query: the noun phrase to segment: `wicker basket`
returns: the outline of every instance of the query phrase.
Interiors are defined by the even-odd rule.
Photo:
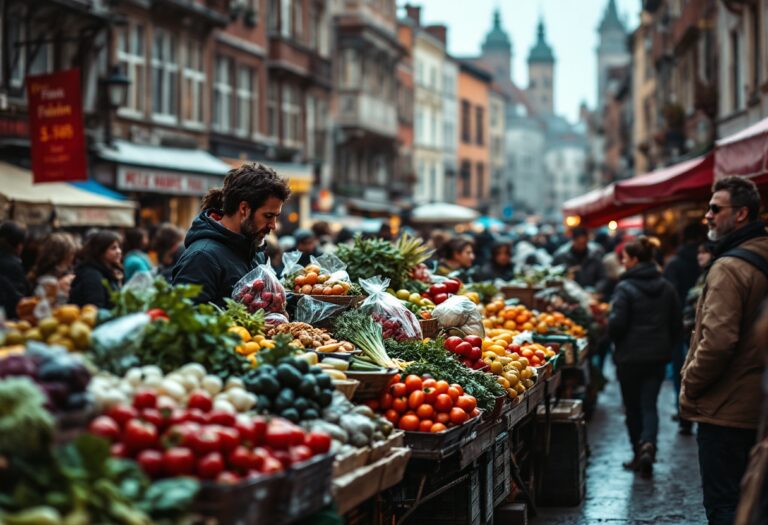
[[[432,339],[435,338],[439,330],[439,323],[437,319],[419,319],[419,322],[421,329],[423,337]]]
[[[345,395],[348,400],[352,400],[355,392],[360,385],[360,381],[352,379],[347,379],[345,380],[334,380],[333,383],[336,389]]]
[[[528,308],[534,308],[534,296],[544,288],[537,287],[503,286],[500,290],[502,292],[506,299],[517,299],[522,304]]]
[[[381,371],[361,371],[349,370],[345,372],[348,378],[358,380],[360,383],[353,397],[353,401],[364,401],[378,398],[386,388],[392,378],[398,373],[398,369],[391,369],[383,370]]]

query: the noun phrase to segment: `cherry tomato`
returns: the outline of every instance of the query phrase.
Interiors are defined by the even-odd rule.
[[[405,396],[407,393],[407,389],[405,383],[395,383],[390,387],[390,391],[391,395],[395,398],[399,398]]]
[[[448,429],[447,428],[444,423],[438,422],[434,423],[430,429],[430,432],[435,433],[442,432]]]
[[[460,408],[455,407],[451,409],[449,414],[451,422],[456,425],[459,425],[467,421],[469,418],[468,414]]]
[[[159,477],[163,475],[164,470],[163,453],[156,450],[144,450],[139,453],[136,459],[138,464],[146,474],[153,478]]]
[[[424,402],[425,396],[424,392],[421,390],[415,390],[410,393],[408,400],[408,407],[414,410],[418,409]]]
[[[187,409],[198,409],[204,412],[208,412],[212,410],[213,404],[212,398],[206,391],[200,390],[196,390],[190,394],[187,403]]]
[[[219,452],[212,452],[205,455],[198,460],[196,468],[197,476],[203,479],[216,479],[224,470],[225,466],[223,458]]]
[[[92,421],[89,427],[89,432],[96,435],[103,437],[111,441],[117,440],[120,436],[121,430],[117,422],[108,416],[99,416]]]
[[[392,406],[397,413],[402,414],[407,411],[408,403],[406,397],[399,397],[395,399],[394,398]]]
[[[135,419],[127,423],[123,432],[122,439],[129,451],[136,452],[154,447],[157,443],[158,435],[156,427],[150,423],[145,422]]]
[[[404,415],[400,420],[398,425],[400,429],[407,431],[417,431],[420,423],[418,418],[414,415]]]
[[[437,381],[435,387],[439,395],[440,394],[445,394],[450,386],[448,382],[443,380],[439,380],[441,381]]]
[[[133,406],[127,405],[115,405],[107,411],[106,415],[113,419],[120,427],[124,427],[130,420],[135,419],[138,415],[138,411]]]
[[[421,420],[419,424],[419,431],[422,432],[429,432],[434,423],[430,420],[426,419],[425,420]]]
[[[445,394],[438,395],[435,403],[435,407],[438,412],[449,412],[453,406],[453,401],[450,395]]]
[[[417,408],[416,415],[422,420],[430,420],[434,417],[435,411],[433,406],[425,403]]]
[[[457,400],[456,405],[459,409],[460,408],[469,414],[476,408],[477,404],[476,399],[472,396],[465,395],[461,395]]]

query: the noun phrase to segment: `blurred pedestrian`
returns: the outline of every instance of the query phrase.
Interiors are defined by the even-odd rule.
[[[515,266],[512,262],[512,248],[510,242],[498,241],[491,246],[491,256],[490,261],[483,265],[474,272],[472,277],[474,281],[492,281],[498,279],[505,281],[510,281],[514,279],[515,275]]]
[[[604,252],[599,245],[589,242],[589,232],[585,228],[576,227],[571,230],[571,241],[562,246],[555,254],[553,264],[565,266],[569,272],[573,274],[573,279],[584,288],[590,288],[600,291],[606,287],[606,278],[602,260]]]
[[[122,238],[115,232],[107,230],[102,230],[91,234],[87,239],[81,253],[81,260],[75,270],[75,274],[70,293],[70,302],[79,306],[90,304],[107,309],[113,307],[110,293],[119,289],[122,283]]]
[[[153,268],[152,262],[147,254],[149,246],[149,239],[147,231],[141,227],[127,230],[125,234],[124,248],[125,256],[123,264],[125,276],[125,282],[129,281],[134,274],[138,272],[152,272]]]
[[[172,277],[172,271],[177,262],[184,250],[183,242],[184,240],[184,231],[180,228],[170,223],[163,223],[156,229],[154,237],[152,241],[152,248],[155,253],[157,264],[157,273],[170,282]]]
[[[318,246],[317,238],[311,230],[300,228],[294,232],[294,237],[296,244],[296,249],[302,254],[298,261],[301,266],[305,266],[311,263],[311,258],[321,256]]]
[[[754,336],[753,327],[758,317],[761,304],[768,294],[768,232],[759,217],[761,204],[758,189],[752,181],[741,177],[726,177],[715,182],[705,218],[709,229],[708,238],[716,243],[714,262],[707,273],[705,286],[697,306],[695,326],[690,348],[682,373],[680,400],[680,416],[698,423],[699,464],[701,475],[705,509],[710,525],[733,524],[740,493],[740,483],[746,469],[750,450],[756,442],[762,400],[761,384],[765,363],[763,353]]]
[[[263,244],[268,234],[276,229],[276,222],[290,193],[289,184],[272,169],[260,164],[248,163],[228,172],[224,180],[223,188],[211,189],[203,200],[201,212],[194,221],[185,239],[185,249],[172,273],[173,284],[200,284],[203,291],[193,300],[197,303],[211,302],[220,306],[224,306],[224,299],[231,297],[233,286],[257,264],[267,262],[263,252]]]
[[[437,271],[437,275],[456,277],[465,282],[469,282],[470,278],[470,271],[473,265],[475,259],[474,246],[472,241],[465,237],[456,237],[451,239],[441,246],[438,254],[440,261]]]
[[[324,221],[318,221],[313,224],[311,229],[317,240],[320,252],[323,253],[331,253],[335,252],[335,246],[333,243],[333,235],[329,224]]]
[[[21,254],[24,248],[27,235],[26,228],[20,224],[14,221],[4,221],[0,227],[0,274],[8,280],[12,285],[14,290],[21,296],[28,295],[29,291],[21,258]]]
[[[642,236],[625,244],[622,253],[622,262],[626,270],[622,275],[614,293],[608,327],[609,334],[615,346],[615,359],[618,379],[626,412],[626,424],[633,451],[633,459],[623,464],[625,468],[639,472],[645,477],[651,476],[656,455],[657,438],[659,421],[657,407],[657,400],[674,345],[678,342],[681,329],[681,312],[676,293],[672,285],[663,278],[654,260],[655,245],[646,237]]]
[[[45,237],[38,250],[36,259],[27,277],[28,281],[33,292],[40,287],[45,291],[48,299],[58,305],[64,304],[68,301],[74,276],[75,259],[80,248],[79,243],[72,234],[64,232],[56,232]]]

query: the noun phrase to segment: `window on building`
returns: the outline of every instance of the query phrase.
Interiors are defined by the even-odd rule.
[[[306,114],[305,125],[306,147],[307,155],[314,158],[316,155],[316,140],[315,133],[317,125],[316,119],[317,117],[317,106],[315,97],[307,93],[306,102]]]
[[[288,84],[284,87],[283,94],[282,108],[283,116],[283,138],[285,141],[295,145],[301,142],[301,129],[300,125],[301,119],[301,105],[299,91],[295,86]]]
[[[430,145],[434,147],[438,146],[438,139],[437,135],[438,131],[437,126],[437,117],[435,112],[433,109],[430,116]]]
[[[268,28],[271,33],[278,33],[280,29],[280,25],[279,23],[280,17],[279,4],[279,0],[268,0],[268,9],[267,13],[268,21]]]
[[[420,145],[423,144],[425,132],[424,127],[424,108],[420,107],[416,107],[416,113],[414,127],[414,131],[415,135],[416,143]]]
[[[342,76],[341,81],[342,88],[358,88],[360,81],[360,61],[358,51],[353,48],[345,48],[342,53],[342,62],[340,70]]]
[[[481,199],[485,198],[486,185],[485,182],[485,167],[483,163],[477,163],[476,166],[477,193],[477,198]]]
[[[460,174],[462,190],[462,197],[467,198],[471,198],[471,164],[468,160],[464,160],[461,165]]]
[[[292,28],[293,0],[281,0],[280,5],[281,9],[280,14],[280,33],[282,37],[289,38],[292,36]]]
[[[292,34],[293,38],[300,42],[306,42],[304,31],[304,17],[303,0],[297,0],[294,2],[293,17],[293,23]]]
[[[743,65],[741,54],[740,37],[738,31],[732,31],[730,35],[731,47],[731,82],[733,111],[741,110],[744,106]]]
[[[310,2],[309,9],[309,16],[308,37],[307,41],[310,49],[317,50],[319,47],[319,39],[320,29],[322,22],[322,14],[320,6],[314,2]]]
[[[444,151],[454,151],[456,144],[455,131],[455,127],[453,122],[447,119],[444,122],[444,132],[443,141]]]
[[[436,90],[438,86],[437,83],[437,72],[436,68],[434,66],[430,67],[430,87]]]
[[[229,57],[218,56],[216,62],[216,69],[214,89],[214,108],[213,129],[220,132],[227,132],[231,130],[232,126],[232,99],[233,95],[232,82],[232,61]]]
[[[235,115],[236,121],[235,130],[238,135],[246,137],[250,135],[254,111],[254,72],[252,68],[243,66],[238,69],[237,84],[237,102]]]
[[[438,184],[437,165],[432,162],[430,170],[430,186],[428,194],[428,198],[439,201],[442,197],[438,193]]]
[[[761,60],[761,27],[757,4],[750,7],[750,16],[752,24],[751,37],[751,44],[752,50],[751,54],[752,62],[752,70],[751,79],[752,83],[751,90],[756,96],[760,87],[761,79],[761,69],[762,65]]]
[[[469,101],[465,99],[461,101],[461,134],[463,142],[469,144],[471,141],[471,106]]]
[[[145,88],[146,76],[145,39],[144,26],[136,24],[131,24],[118,31],[117,59],[131,82],[129,86],[126,108],[130,111],[142,113],[145,107]],[[16,24],[11,24],[12,28]]]
[[[484,145],[484,109],[478,105],[476,108],[476,145]]]
[[[179,65],[177,59],[176,39],[170,32],[160,29],[155,29],[153,38],[152,59],[152,72],[153,114],[163,116],[176,117],[178,112],[177,107],[179,95],[178,90],[178,77]]]
[[[189,40],[187,43],[183,75],[184,87],[183,85],[184,94],[182,98],[182,118],[186,124],[202,124],[203,120],[203,104],[205,89],[206,76],[203,65],[203,50],[201,42],[197,40]]]
[[[26,68],[26,60],[27,46],[15,46],[16,43],[27,41],[26,34],[27,24],[8,24],[8,39],[12,44],[10,48],[10,56],[12,60],[11,65],[11,73],[10,82],[12,87],[19,89],[24,85],[24,80]],[[17,16],[23,16],[21,13]]]
[[[279,133],[279,87],[277,81],[270,78],[268,82],[267,95],[267,134],[271,137],[278,137]]]

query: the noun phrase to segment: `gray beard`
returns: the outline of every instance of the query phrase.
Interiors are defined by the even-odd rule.
[[[715,242],[719,241],[720,237],[718,233],[715,229],[709,229],[707,235],[708,239],[713,242]]]

